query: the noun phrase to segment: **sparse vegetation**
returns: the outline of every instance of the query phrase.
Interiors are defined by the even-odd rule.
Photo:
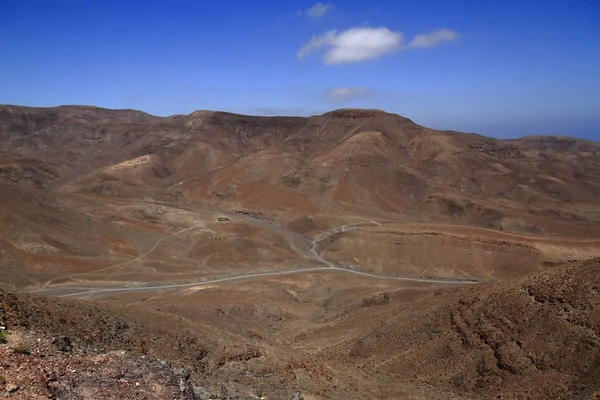
[[[0,344],[5,344],[7,341],[6,335],[4,331],[5,330],[0,330]]]
[[[387,292],[383,292],[381,293],[375,294],[369,297],[365,298],[362,299],[362,306],[365,307],[369,307],[373,306],[386,304],[390,302],[390,296]]]
[[[25,355],[30,355],[31,351],[23,341],[18,341],[11,346],[11,347],[14,353]]]

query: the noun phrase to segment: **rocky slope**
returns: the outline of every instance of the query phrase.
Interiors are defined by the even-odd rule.
[[[584,399],[600,397],[600,258],[580,264],[566,265],[508,283],[466,288],[445,293],[439,292],[431,298],[410,304],[396,304],[392,301],[383,306],[373,307],[370,322],[372,328],[367,332],[361,332],[328,350],[329,357],[339,358],[340,353],[348,365],[371,370],[375,379],[388,388],[389,398],[401,398],[402,387],[393,382],[409,382],[472,398],[483,399],[556,399],[561,398]],[[359,321],[350,319],[337,329],[341,329]]]
[[[124,352],[99,353],[72,343],[68,337],[51,338],[43,332],[25,331],[14,331],[7,335],[7,343],[0,345],[0,391],[4,398],[28,400],[37,399],[63,399],[67,400],[88,399],[164,399],[193,400],[197,398],[185,372],[175,372],[167,363],[130,355]]]
[[[250,334],[253,328],[240,307],[232,307],[218,318],[234,323],[230,339],[208,315],[196,321],[182,296],[170,307],[165,297],[154,299],[149,305],[143,301],[124,306],[47,299],[4,291],[0,292],[0,322],[12,331],[27,329],[59,337],[67,336],[76,344],[82,343],[102,354],[113,349],[170,361],[176,366],[189,367],[196,384],[216,390],[223,384],[227,391],[251,397],[262,391],[269,398],[283,398],[308,388],[322,399],[362,398],[469,399],[498,399],[596,398],[600,392],[600,258],[588,262],[563,265],[531,276],[506,283],[440,291],[424,296],[406,296],[388,292],[376,293],[356,304],[325,300],[329,312],[314,320],[305,320],[306,328],[287,339],[269,340],[258,333]],[[286,321],[281,319],[271,328],[288,336],[294,331],[291,327],[281,330]],[[160,312],[160,319],[150,311],[152,304],[165,304],[166,312]],[[249,377],[268,371],[257,387],[257,382]],[[233,336],[232,332],[244,326],[247,333]],[[185,319],[176,308],[189,310]],[[195,309],[199,307],[198,298],[194,298]]]
[[[198,111],[189,115],[158,118],[134,110],[108,110],[91,107],[67,106],[46,109],[15,106],[0,106],[0,151],[4,152],[0,176],[12,183],[19,182],[49,189],[127,198],[150,198],[170,201],[207,202],[224,206],[301,213],[338,212],[417,219],[452,220],[479,226],[548,233],[569,231],[581,234],[599,229],[600,218],[596,206],[600,199],[600,144],[568,137],[531,137],[515,140],[498,140],[477,135],[427,129],[403,117],[377,110],[339,110],[308,118],[286,117],[253,117],[220,112]]]

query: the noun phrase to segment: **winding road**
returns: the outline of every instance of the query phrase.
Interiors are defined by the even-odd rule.
[[[75,298],[96,298],[119,294],[170,289],[178,289],[202,286],[262,277],[270,277],[302,273],[317,272],[335,272],[348,273],[376,279],[394,280],[457,285],[478,283],[478,281],[470,280],[457,280],[378,274],[359,271],[351,267],[345,268],[338,266],[322,257],[317,250],[319,243],[336,234],[358,229],[362,226],[377,226],[381,223],[371,220],[367,220],[363,222],[351,223],[338,227],[329,229],[327,235],[311,240],[271,222],[242,213],[226,210],[206,209],[212,212],[242,220],[252,225],[267,229],[279,235],[285,239],[293,250],[306,259],[316,261],[322,265],[290,270],[246,274],[228,277],[211,279],[179,284],[146,286],[96,287],[74,286],[61,286],[48,288],[48,286],[57,281],[86,276],[102,272],[138,261],[155,251],[163,240],[203,226],[203,224],[197,224],[169,235],[159,238],[149,250],[134,259],[90,272],[66,275],[49,280],[40,289],[29,291],[33,293],[56,297]]]
[[[31,291],[34,293],[69,298],[82,298],[101,297],[118,294],[167,289],[177,289],[202,286],[253,278],[277,276],[319,271],[326,271],[350,273],[372,278],[419,282],[441,284],[474,284],[479,282],[468,280],[446,280],[430,278],[415,278],[391,275],[373,274],[334,266],[332,267],[327,266],[325,267],[310,267],[299,269],[250,274],[181,284],[148,286],[92,288],[88,287],[60,287]]]

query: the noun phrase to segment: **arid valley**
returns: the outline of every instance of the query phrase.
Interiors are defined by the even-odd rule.
[[[0,394],[5,385],[8,398],[75,398],[304,399],[600,399],[600,143],[567,137],[536,136],[507,140],[423,127],[402,116],[378,110],[341,109],[310,117],[257,117],[205,110],[162,118],[132,110],[113,110],[84,106],[41,108],[0,105],[0,325],[7,331],[6,359],[0,359]],[[127,389],[101,392],[119,379],[93,368],[113,368],[117,356],[132,371],[142,370]],[[31,360],[37,356],[44,362],[69,356],[73,367],[57,377]],[[56,354],[51,339],[68,338],[74,349]],[[30,348],[29,355],[9,352],[17,339]],[[159,389],[143,378],[169,376]],[[153,363],[167,362],[170,369],[143,370]],[[27,372],[13,373],[20,364]]]

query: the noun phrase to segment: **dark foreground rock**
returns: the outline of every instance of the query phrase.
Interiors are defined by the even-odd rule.
[[[7,334],[8,342],[0,346],[0,396],[12,399],[56,399],[64,400],[87,399],[169,399],[192,400],[196,398],[191,384],[186,375],[176,372],[167,363],[144,357],[138,357],[122,351],[98,354],[90,354],[80,348],[72,347],[69,340],[62,337],[58,340],[33,331],[14,331]]]

